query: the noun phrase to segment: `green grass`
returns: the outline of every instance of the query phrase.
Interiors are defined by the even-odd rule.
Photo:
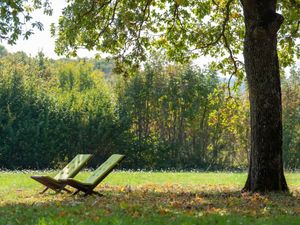
[[[28,224],[71,224],[81,224],[85,225],[94,224],[151,224],[155,225],[166,224],[288,224],[300,224],[300,190],[298,186],[300,182],[300,173],[286,173],[287,180],[292,194],[277,194],[273,193],[266,196],[241,194],[240,191],[246,179],[246,173],[212,173],[182,172],[178,173],[166,172],[114,172],[96,189],[104,193],[103,197],[90,196],[86,198],[81,196],[73,197],[66,194],[60,194],[56,195],[51,191],[43,195],[37,193],[42,190],[42,186],[28,177],[34,174],[41,174],[40,172],[21,172],[0,172],[0,225]],[[79,174],[78,179],[84,180],[88,176],[89,172]],[[54,175],[54,171],[42,174]]]

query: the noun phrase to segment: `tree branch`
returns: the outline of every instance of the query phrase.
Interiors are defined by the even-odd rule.
[[[109,26],[111,26],[114,21],[117,7],[119,3],[119,0],[116,0],[113,8],[112,14],[110,18],[110,19],[107,20],[107,24],[103,27],[98,34],[96,42],[99,38],[100,38],[102,34],[106,31]],[[109,4],[110,3],[113,1],[110,0]]]
[[[284,18],[281,14],[275,13],[275,17],[273,21],[270,23],[268,27],[269,27],[269,32],[270,30],[271,34],[276,35],[280,28],[284,20]]]
[[[143,18],[140,24],[137,37],[138,43],[139,44],[140,44],[139,40],[141,35],[142,27],[145,21],[149,18],[150,14],[150,5],[152,1],[153,0],[148,0],[146,3],[146,4],[142,12],[143,12]],[[148,10],[148,14],[146,17],[146,13]]]
[[[234,70],[231,75],[228,81],[228,85],[227,85],[228,87],[229,97],[231,97],[231,93],[230,84],[232,77],[238,73],[238,70],[237,61],[234,56],[231,48],[228,42],[227,38],[224,32],[223,37],[225,47],[228,51],[229,52],[229,56],[233,64],[234,68]]]
[[[221,32],[215,40],[211,42],[206,44],[199,47],[197,47],[197,49],[201,49],[208,48],[208,47],[216,45],[221,39],[224,35],[226,28],[228,22],[230,18],[230,7],[231,3],[235,0],[229,0],[226,5],[226,12],[225,17],[222,24],[221,28]]]

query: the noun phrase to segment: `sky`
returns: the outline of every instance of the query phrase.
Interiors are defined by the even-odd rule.
[[[22,36],[17,42],[16,45],[11,46],[4,41],[0,43],[2,45],[10,52],[23,51],[29,55],[36,56],[39,51],[42,51],[47,57],[55,59],[62,58],[65,56],[59,56],[54,52],[55,42],[55,38],[51,37],[50,30],[50,23],[57,23],[60,15],[62,14],[62,10],[66,5],[66,0],[52,0],[52,6],[53,12],[52,16],[48,16],[43,14],[42,10],[38,10],[32,13],[32,17],[33,17],[32,21],[40,21],[44,26],[44,30],[42,31],[35,30],[34,34],[30,36],[28,40],[23,40]],[[81,50],[77,52],[79,57],[93,57],[95,53],[93,52],[89,52],[86,50]]]

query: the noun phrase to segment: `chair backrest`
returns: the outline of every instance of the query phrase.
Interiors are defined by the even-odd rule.
[[[123,155],[117,154],[113,154],[91,174],[91,176],[87,178],[84,182],[90,184],[94,186],[98,185],[118,164],[125,156]]]
[[[72,178],[77,175],[77,174],[86,164],[91,158],[93,156],[90,154],[78,154],[75,158],[62,169],[54,178],[55,179],[60,180],[58,179],[63,179]]]

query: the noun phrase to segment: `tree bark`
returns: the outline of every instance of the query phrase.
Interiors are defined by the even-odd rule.
[[[280,191],[287,191],[288,189],[283,170],[282,149],[282,119],[281,96],[280,75],[277,48],[277,33],[283,21],[283,16],[276,13],[276,0],[241,0],[244,12],[245,24],[244,56],[246,73],[249,89],[251,120],[251,144],[250,163],[248,177],[243,191],[257,192]]]

